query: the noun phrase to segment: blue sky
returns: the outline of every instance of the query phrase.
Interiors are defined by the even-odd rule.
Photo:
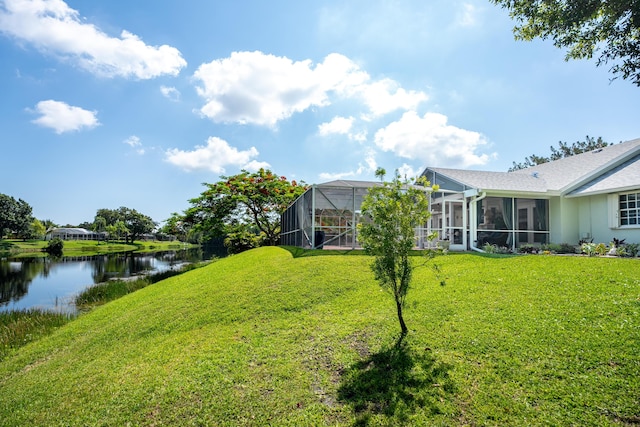
[[[92,221],[97,209],[128,206],[160,222],[190,206],[188,200],[203,192],[202,182],[216,182],[220,176],[266,167],[289,178],[314,184],[334,179],[372,180],[377,166],[414,176],[427,166],[504,171],[530,154],[548,154],[550,145],[601,136],[609,143],[640,137],[640,89],[621,79],[611,82],[607,67],[595,67],[595,61],[564,61],[564,53],[547,41],[521,42],[513,40],[513,22],[504,11],[486,0],[368,1],[169,1],[0,0],[0,192],[29,202],[36,217],[62,224]]]

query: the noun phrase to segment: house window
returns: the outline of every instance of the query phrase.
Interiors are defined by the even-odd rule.
[[[619,195],[619,212],[620,224],[621,226],[634,225],[640,225],[640,193],[628,193]]]

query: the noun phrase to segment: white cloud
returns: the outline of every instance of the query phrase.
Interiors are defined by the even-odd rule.
[[[336,116],[329,122],[322,123],[318,127],[318,134],[325,137],[331,135],[346,135],[351,140],[362,143],[367,140],[367,130],[362,130],[355,132],[353,130],[353,126],[356,118],[350,117],[346,118],[344,117]]]
[[[134,135],[131,136],[122,142],[126,144],[135,149],[138,154],[141,155],[145,154],[146,150],[142,147],[142,144],[140,138]]]
[[[142,145],[139,137],[138,137],[134,135],[132,136],[131,136],[122,142],[133,148],[137,147]]]
[[[458,13],[456,21],[456,26],[465,27],[470,27],[476,25],[478,18],[478,12],[477,7],[470,3],[463,3]]]
[[[355,178],[360,177],[364,174],[372,174],[377,168],[377,163],[375,159],[375,150],[368,150],[363,161],[359,163],[358,168],[355,170],[344,172],[332,173],[324,172],[319,174],[319,178],[322,180],[339,180],[349,178]]]
[[[250,170],[262,167],[269,164],[257,162],[253,159],[260,154],[254,146],[248,150],[240,151],[236,148],[229,145],[226,141],[216,137],[209,137],[206,146],[196,146],[193,151],[185,151],[177,149],[170,149],[165,153],[166,157],[166,161],[188,171],[203,170],[207,170],[217,173],[225,173],[225,166],[234,166]]]
[[[421,171],[416,170],[411,166],[405,163],[403,163],[403,164],[398,170],[399,175],[404,179],[405,178],[410,179],[418,177],[420,175]]]
[[[176,102],[180,100],[181,94],[179,90],[174,87],[161,86],[160,89],[163,96],[171,100]]]
[[[344,172],[332,173],[324,172],[319,174],[319,178],[323,181],[327,181],[340,180],[348,178],[354,178],[356,175],[356,171],[347,171],[349,172]]]
[[[261,169],[270,169],[271,167],[270,163],[264,162],[259,162],[255,160],[253,160],[248,163],[241,168],[249,171],[254,172],[258,171]]]
[[[314,67],[310,60],[295,62],[288,58],[256,52],[233,52],[230,57],[200,65],[193,77],[202,84],[197,87],[198,94],[206,101],[200,112],[215,122],[230,122],[274,126],[281,120],[291,117],[294,113],[301,112],[313,107],[324,107],[330,105],[332,95],[362,102],[375,117],[399,109],[411,110],[428,97],[423,92],[407,91],[390,79],[375,81],[355,63],[345,56],[333,53]]]
[[[348,135],[353,125],[354,121],[353,117],[348,118],[336,116],[330,122],[326,122],[319,125],[318,130],[319,135],[323,136],[327,136],[333,134],[337,134]]]
[[[362,98],[374,116],[380,116],[398,110],[414,110],[422,102],[428,100],[428,96],[424,92],[414,91],[408,91],[399,86],[399,84],[391,79],[386,78],[372,83],[359,85],[351,89],[352,93]]]
[[[486,154],[478,154],[477,150],[488,143],[480,133],[463,129],[447,124],[447,117],[437,113],[427,113],[421,118],[416,112],[405,112],[401,119],[377,131],[374,138],[376,145],[384,151],[390,151],[401,157],[412,159],[419,159],[427,165],[445,167],[466,167],[485,164],[491,157]]]
[[[328,104],[327,91],[333,88],[342,78],[342,73],[336,76],[326,73],[323,79],[318,72],[319,66],[313,71],[310,60],[295,62],[287,58],[264,54],[260,52],[233,52],[230,57],[201,65],[193,76],[202,82],[202,86],[197,88],[198,94],[207,100],[201,111],[204,115],[217,122],[234,122],[273,126],[279,121],[313,106],[320,106]]]
[[[178,49],[167,45],[157,46],[148,46],[137,36],[123,29],[119,38],[109,36],[93,25],[84,23],[78,12],[61,0],[4,0],[4,7],[0,9],[0,31],[17,39],[28,42],[44,52],[77,63],[80,67],[102,76],[111,77],[117,76],[147,79],[163,75],[177,75],[186,64]]]
[[[61,134],[65,132],[76,131],[85,128],[90,129],[95,127],[100,124],[96,116],[98,112],[85,110],[79,107],[69,105],[63,102],[51,100],[39,101],[36,107],[36,112],[41,115],[40,117],[32,121],[32,122],[41,126],[53,129],[57,134]]]
[[[372,173],[376,170],[378,166],[376,161],[375,158],[375,151],[373,150],[369,150],[365,156],[364,161],[364,162],[366,166],[361,165],[359,171],[360,169],[361,173],[368,172]]]

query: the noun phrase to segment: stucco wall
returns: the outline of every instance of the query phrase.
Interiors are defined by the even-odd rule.
[[[617,207],[615,198],[613,207],[609,207],[609,200],[607,195],[598,195],[589,197],[580,198],[580,230],[590,230],[594,243],[608,243],[612,241],[614,237],[621,240],[624,239],[628,243],[640,243],[640,227],[612,227],[611,215],[616,215]],[[617,223],[617,219],[613,218],[613,223]]]
[[[549,204],[550,216],[549,220],[550,232],[550,243],[559,243],[577,244],[580,238],[579,228],[579,224],[576,219],[578,216],[578,203],[576,199],[563,199],[559,197],[551,197]]]

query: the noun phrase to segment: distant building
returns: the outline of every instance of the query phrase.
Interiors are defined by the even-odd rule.
[[[99,233],[84,229],[84,228],[65,228],[55,228],[48,230],[45,236],[45,240],[50,240],[54,238],[59,238],[63,240],[105,240],[108,233]]]

